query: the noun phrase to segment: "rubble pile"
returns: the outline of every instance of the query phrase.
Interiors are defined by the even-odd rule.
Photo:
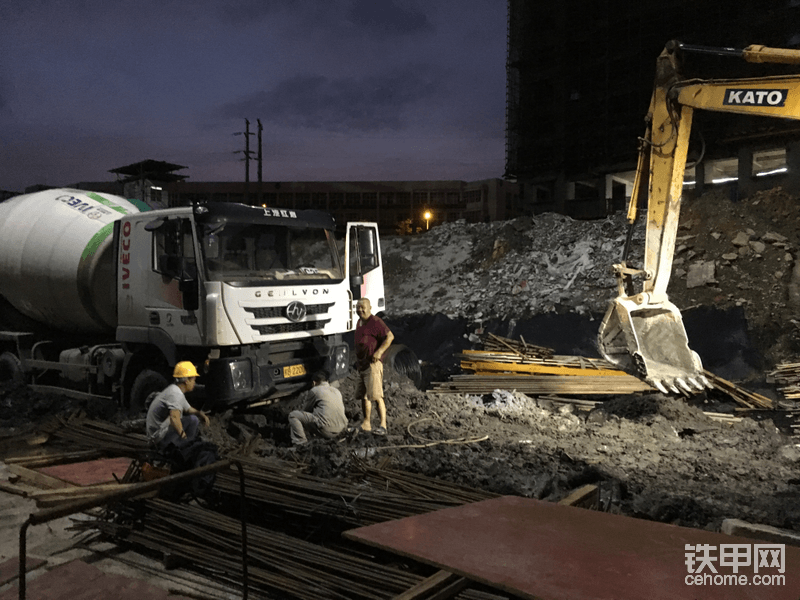
[[[620,259],[626,231],[625,219],[618,214],[599,221],[577,221],[563,215],[548,213],[538,216],[485,224],[447,223],[416,236],[396,236],[384,240],[382,247],[387,284],[387,301],[391,315],[427,313],[442,313],[451,318],[522,318],[535,314],[554,312],[598,313],[603,311],[615,288],[611,265]]]
[[[611,265],[620,262],[628,226],[623,212],[601,220],[581,221],[562,215],[548,213],[501,222],[470,224],[462,221],[444,224],[415,236],[390,236],[382,241],[389,317],[428,313],[476,321],[527,317],[550,313],[573,313],[591,318],[600,318],[618,289]],[[734,202],[725,188],[683,202],[669,291],[670,299],[684,312],[699,307],[743,310],[760,351],[773,365],[800,348],[792,319],[800,313],[800,267],[797,262],[800,237],[796,225],[800,216],[800,200],[777,188]],[[633,230],[630,266],[642,267],[645,215],[641,215]]]

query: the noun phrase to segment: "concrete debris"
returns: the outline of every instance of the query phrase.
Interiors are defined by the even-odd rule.
[[[699,261],[690,265],[686,278],[686,287],[689,289],[713,283],[716,283],[715,276],[715,263],[712,261]]]
[[[583,312],[602,312],[613,293],[614,281],[610,266],[619,261],[624,240],[625,222],[620,214],[600,221],[576,221],[561,215],[545,214],[506,222],[469,224],[462,221],[438,226],[419,236],[390,237],[384,240],[383,251],[387,280],[387,299],[391,314],[445,313],[452,318],[471,317],[481,311],[486,319],[513,315],[521,316],[554,312]]]
[[[581,221],[549,213],[502,222],[471,224],[462,221],[440,225],[416,236],[384,236],[383,251],[387,288],[387,314],[392,317],[420,314],[442,314],[452,319],[466,319],[474,323],[557,314],[575,314],[592,320],[601,317],[618,290],[611,266],[621,261],[628,225],[622,211],[600,220]],[[751,200],[732,202],[724,189],[712,191],[700,198],[684,200],[668,295],[680,310],[700,306],[723,310],[743,308],[757,346],[769,363],[775,364],[794,350],[783,325],[800,312],[800,268],[795,260],[800,244],[800,234],[795,225],[800,217],[800,201],[779,188],[757,193]],[[645,236],[644,218],[634,225],[629,266],[642,268]]]

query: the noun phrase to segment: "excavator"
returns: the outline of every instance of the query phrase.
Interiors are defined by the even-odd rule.
[[[646,132],[640,142],[637,168],[627,214],[628,234],[620,263],[613,265],[617,282],[618,294],[610,303],[598,332],[598,347],[603,357],[620,368],[636,375],[664,393],[693,394],[711,386],[704,374],[701,358],[690,347],[680,311],[668,298],[667,289],[670,278],[679,220],[681,199],[694,109],[800,120],[800,74],[728,79],[692,79],[681,76],[681,64],[687,53],[735,57],[751,63],[800,64],[800,50],[773,48],[754,44],[743,49],[697,46],[670,41],[658,57],[655,83],[646,120]],[[641,270],[629,265],[632,235],[640,203],[645,197],[647,206],[644,256]]]

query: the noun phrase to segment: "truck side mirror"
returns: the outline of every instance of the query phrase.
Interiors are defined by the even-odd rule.
[[[174,255],[162,254],[158,258],[158,272],[165,276],[182,281],[193,281],[197,279],[197,272],[195,260]]]
[[[168,277],[177,278],[178,268],[178,257],[173,255],[165,254],[159,254],[157,262],[157,271]]]
[[[377,262],[377,258],[374,254],[370,254],[362,257],[361,262],[362,268],[365,272],[373,269],[378,266]]]
[[[187,310],[192,311],[199,309],[199,286],[196,278],[194,279],[181,279],[178,284],[179,289],[182,294],[183,307]]]

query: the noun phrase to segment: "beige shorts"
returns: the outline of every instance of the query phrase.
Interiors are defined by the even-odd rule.
[[[370,364],[369,368],[359,372],[359,378],[356,392],[356,396],[359,400],[365,398],[371,401],[376,401],[383,400],[383,365],[381,361],[377,361]]]

